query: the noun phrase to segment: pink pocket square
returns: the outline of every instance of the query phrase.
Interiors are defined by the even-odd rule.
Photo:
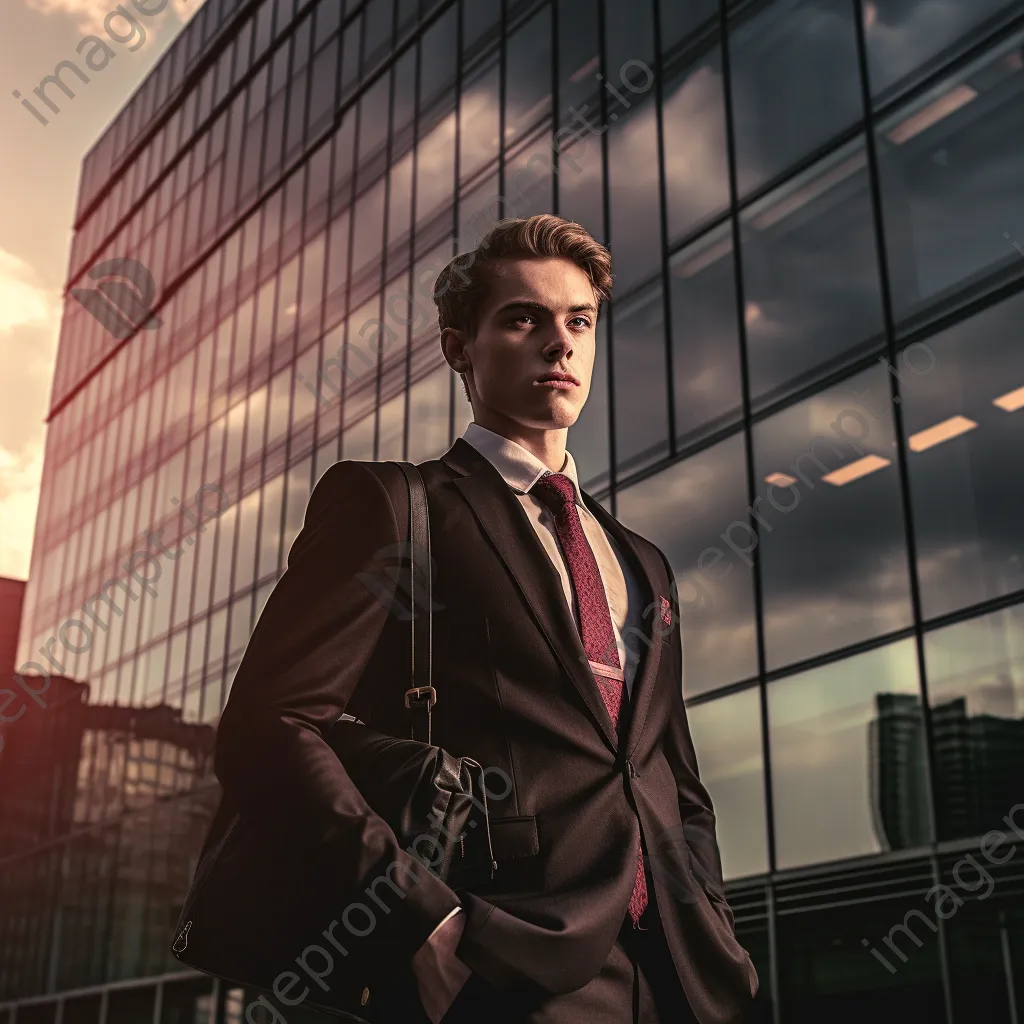
[[[661,595],[660,600],[660,611],[662,621],[667,625],[672,625],[672,612],[671,605],[668,599]]]

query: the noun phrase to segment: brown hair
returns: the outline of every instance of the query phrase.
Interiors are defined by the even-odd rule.
[[[452,328],[474,333],[478,325],[479,310],[490,286],[489,270],[498,260],[561,258],[569,260],[586,274],[594,290],[598,304],[610,298],[612,281],[610,252],[579,224],[551,214],[539,214],[526,218],[510,218],[497,222],[475,249],[457,256],[446,265],[435,281],[433,297],[438,310],[439,331]],[[460,374],[467,398],[469,393],[464,373]]]

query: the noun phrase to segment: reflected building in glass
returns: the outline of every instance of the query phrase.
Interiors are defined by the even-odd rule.
[[[85,159],[68,276],[69,288],[93,287],[89,268],[128,255],[153,273],[158,320],[121,339],[69,297],[56,364],[37,528],[14,669],[24,682],[0,693],[3,841],[0,856],[0,1023],[242,1022],[251,992],[181,970],[169,949],[171,931],[219,792],[209,762],[215,726],[250,633],[285,564],[315,481],[338,459],[435,459],[470,421],[470,408],[440,353],[430,292],[439,269],[500,218],[551,210],[582,223],[614,252],[615,296],[601,318],[592,397],[568,440],[586,489],[670,557],[683,611],[683,687],[702,774],[712,795],[736,928],[759,968],[761,1022],[932,1021],[1013,1024],[1024,1018],[1024,793],[1020,789],[1024,711],[1024,346],[1024,2],[1007,0],[208,0]],[[937,883],[965,897],[954,917],[934,913]],[[965,867],[968,854],[992,877],[990,892]]]

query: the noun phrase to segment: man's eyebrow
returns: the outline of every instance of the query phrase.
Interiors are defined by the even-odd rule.
[[[551,313],[551,309],[543,304],[530,300],[513,300],[504,304],[496,310],[494,315],[498,315],[513,309],[531,309],[543,313]],[[597,313],[597,307],[591,303],[577,304],[570,307],[568,312],[573,313],[586,312]]]

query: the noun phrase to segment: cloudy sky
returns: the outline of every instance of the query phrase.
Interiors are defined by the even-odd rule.
[[[0,163],[0,576],[27,577],[44,451],[46,415],[57,345],[62,293],[65,281],[78,183],[83,158],[203,0],[170,0],[163,12],[144,19],[146,40],[120,44],[105,35],[104,20],[116,7],[116,0],[3,0],[3,31],[0,35],[0,73],[6,98],[0,105],[0,136],[4,141],[4,159]],[[76,98],[67,101],[58,93],[61,109],[45,127],[28,113],[11,94],[16,90],[26,98],[59,61],[77,58],[76,46],[89,33],[99,34],[117,54],[107,67],[90,75],[90,83],[80,83],[71,75]],[[113,33],[129,36],[123,22],[113,21]],[[143,7],[156,8],[157,0],[147,0]]]

